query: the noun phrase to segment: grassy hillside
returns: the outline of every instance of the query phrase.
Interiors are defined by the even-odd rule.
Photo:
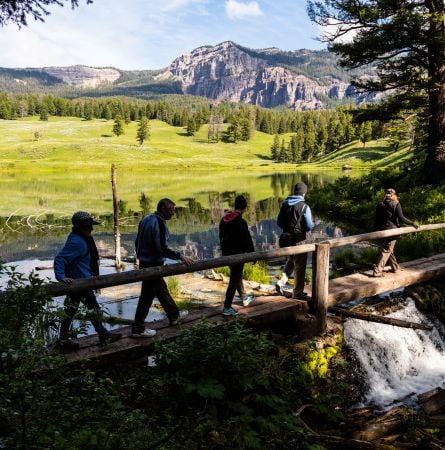
[[[116,163],[118,170],[118,187],[120,198],[128,203],[128,208],[139,209],[138,197],[142,191],[155,200],[163,196],[171,197],[180,204],[186,204],[186,199],[192,197],[207,205],[212,192],[248,192],[253,199],[260,200],[276,194],[271,182],[271,175],[283,172],[308,172],[327,181],[341,175],[342,164],[350,164],[355,168],[350,174],[355,175],[359,169],[368,169],[383,161],[398,158],[384,143],[368,143],[365,149],[360,145],[351,145],[331,155],[325,156],[313,163],[300,165],[273,163],[269,157],[273,136],[257,132],[249,142],[229,143],[207,143],[207,125],[192,137],[186,136],[184,128],[176,128],[156,120],[150,121],[151,137],[142,147],[136,144],[137,123],[125,124],[125,134],[116,138],[112,133],[113,121],[97,120],[87,121],[79,119],[51,117],[47,123],[34,118],[12,121],[0,120],[0,215],[19,214],[36,214],[42,211],[66,215],[76,209],[88,209],[97,213],[110,212],[111,205],[110,166]]]

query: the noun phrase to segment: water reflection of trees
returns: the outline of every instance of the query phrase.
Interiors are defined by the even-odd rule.
[[[232,208],[237,194],[245,195],[248,201],[248,208],[244,216],[249,223],[257,250],[267,250],[277,247],[280,230],[275,223],[282,200],[291,193],[295,184],[303,180],[310,188],[327,183],[325,174],[315,174],[288,173],[269,175],[273,196],[257,201],[252,193],[229,190],[223,192],[209,191],[199,193],[201,198],[206,198],[207,206],[193,198],[180,199],[187,206],[178,206],[175,217],[169,223],[172,246],[180,248],[196,258],[207,258],[219,255],[218,225],[225,211]],[[27,217],[18,216],[0,217],[0,258],[8,260],[38,258],[53,258],[58,248],[62,245],[71,227],[70,217],[57,217],[53,214],[46,213]],[[126,215],[120,218],[122,250],[124,254],[134,255],[134,241],[138,223],[143,215],[142,211],[127,211]],[[101,254],[111,256],[113,251],[113,214],[99,216],[101,225],[96,227],[94,234],[100,245]],[[339,237],[343,230],[333,225],[326,225],[320,222],[312,235],[311,240],[319,240],[326,236]]]

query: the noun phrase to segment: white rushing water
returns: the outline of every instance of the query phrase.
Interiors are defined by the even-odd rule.
[[[367,405],[371,404],[383,408],[390,407],[403,401],[409,404],[413,402],[418,394],[428,391],[437,387],[445,387],[445,343],[436,327],[431,331],[416,330],[354,319],[348,319],[345,324],[345,336],[346,342],[355,352],[365,374],[366,390],[364,402]],[[409,321],[433,325],[429,319],[417,310],[413,300],[408,299],[406,307],[387,316]]]

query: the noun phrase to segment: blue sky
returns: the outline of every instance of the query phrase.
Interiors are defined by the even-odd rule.
[[[94,0],[94,4],[86,5],[84,0],[80,0],[80,7],[72,11],[68,4],[63,8],[55,6],[50,8],[51,13],[43,24],[29,20],[29,26],[19,29],[12,23],[0,29],[0,67],[29,67],[62,66],[78,64],[100,67],[111,66],[123,69],[158,69],[168,66],[173,59],[202,45],[214,45],[227,40],[231,40],[241,45],[252,48],[277,47],[284,50],[307,49],[321,49],[325,46],[317,40],[318,28],[310,22],[306,12],[306,0]]]

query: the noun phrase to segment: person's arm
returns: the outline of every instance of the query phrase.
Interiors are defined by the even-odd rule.
[[[304,216],[305,218],[308,231],[312,231],[313,230],[315,225],[314,224],[310,207],[307,204],[306,210]]]
[[[402,208],[400,203],[397,203],[396,209],[396,213],[399,220],[399,221],[412,226],[416,228],[416,230],[419,226],[418,224],[411,220],[405,217],[403,214]]]

